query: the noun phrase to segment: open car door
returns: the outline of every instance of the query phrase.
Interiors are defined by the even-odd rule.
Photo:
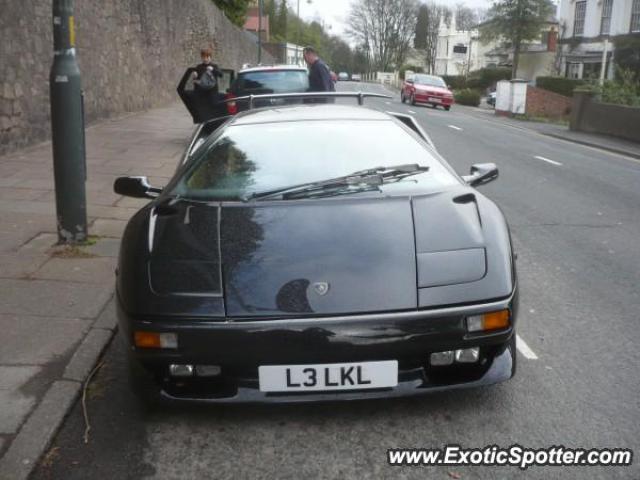
[[[228,115],[227,105],[223,101],[226,95],[222,93],[208,92],[194,89],[193,74],[196,70],[194,67],[189,67],[185,72],[178,85],[177,90],[178,94],[192,117],[194,123],[199,124],[215,118],[226,116]],[[224,76],[218,79],[218,92],[225,92],[229,89],[235,77],[235,71],[230,69],[220,69]]]

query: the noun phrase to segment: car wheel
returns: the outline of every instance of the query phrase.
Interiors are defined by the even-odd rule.
[[[451,107],[452,106],[446,106],[444,107],[446,111],[450,111]]]
[[[406,100],[402,91],[401,92],[400,96],[401,98],[401,103],[403,103],[403,105],[406,101]]]
[[[410,101],[411,105],[415,106],[416,105],[415,96],[412,94],[410,98]]]
[[[508,348],[510,349],[512,358],[512,367],[511,378],[515,375],[517,367],[517,361],[516,340],[516,335],[515,330],[509,343]]]
[[[133,356],[128,349],[127,360],[127,378],[130,389],[135,396],[142,408],[148,410],[152,410],[161,405],[161,399],[159,389],[150,374]]]

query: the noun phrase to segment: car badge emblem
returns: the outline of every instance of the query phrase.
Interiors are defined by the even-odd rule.
[[[329,283],[325,282],[317,282],[312,285],[314,289],[317,294],[323,296],[327,294],[329,290]]]

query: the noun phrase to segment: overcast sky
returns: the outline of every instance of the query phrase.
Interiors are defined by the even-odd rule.
[[[345,38],[348,41],[345,34],[346,22],[352,0],[312,0],[312,3],[307,3],[307,0],[300,0],[300,16],[306,20],[320,20],[325,22],[325,28],[331,27],[330,32]],[[488,8],[492,5],[490,0],[437,0],[437,4],[444,4],[453,8],[459,3],[463,3],[472,8]],[[297,6],[297,0],[289,0],[289,5],[295,9]]]

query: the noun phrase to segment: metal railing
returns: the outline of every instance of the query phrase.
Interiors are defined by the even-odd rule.
[[[251,95],[240,97],[229,98],[224,100],[223,103],[236,102],[241,102],[248,101],[248,108],[253,110],[255,100],[288,99],[294,99],[298,98],[303,99],[334,98],[358,98],[358,105],[363,105],[366,97],[388,98],[392,98],[391,96],[383,94],[366,92],[304,92],[300,93],[291,93],[269,94]]]

